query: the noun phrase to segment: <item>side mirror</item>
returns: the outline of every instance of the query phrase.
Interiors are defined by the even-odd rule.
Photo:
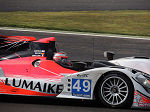
[[[113,60],[115,53],[110,51],[105,51],[104,53],[104,57],[105,57],[109,60]]]

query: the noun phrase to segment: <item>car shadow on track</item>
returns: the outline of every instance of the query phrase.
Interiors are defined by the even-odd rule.
[[[63,106],[67,106],[82,107],[98,108],[104,108],[102,109],[106,108],[108,109],[108,108],[101,104],[100,104],[96,101],[87,100],[83,100],[67,99],[60,99],[45,97],[26,96],[22,96],[8,95],[0,95],[0,103],[14,103],[19,104],[17,103],[22,104],[28,104],[43,105],[49,105],[58,106],[56,105]],[[125,109],[125,111],[139,112],[140,110],[145,111],[150,111],[150,110],[138,109]],[[120,111],[120,109],[115,109],[117,110],[113,110],[117,112],[118,111]],[[112,110],[111,107],[110,109]]]

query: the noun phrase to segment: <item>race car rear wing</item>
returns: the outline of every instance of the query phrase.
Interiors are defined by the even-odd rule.
[[[34,37],[20,36],[4,36],[0,35],[0,55],[3,56],[1,55],[5,56],[3,55],[8,55],[12,53],[20,51],[24,51],[28,49],[29,49],[29,42],[34,41],[37,39]]]

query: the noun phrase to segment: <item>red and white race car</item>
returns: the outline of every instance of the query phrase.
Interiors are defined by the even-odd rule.
[[[126,59],[126,61],[121,59],[110,61],[98,61],[88,62],[72,61],[66,62],[64,55],[64,53],[59,53],[60,55],[56,53],[57,51],[55,47],[55,38],[51,37],[37,40],[33,37],[15,36],[1,36],[0,41],[1,58],[0,59],[0,94],[20,95],[41,96],[46,96],[60,98],[85,99],[89,100],[93,100],[97,99],[99,103],[100,102],[109,107],[124,107],[131,108],[129,107],[146,108],[150,108],[150,76],[148,71],[148,73],[141,69],[135,68],[131,66],[125,66],[130,63],[132,65],[133,64],[131,58]],[[141,63],[145,63],[144,66],[149,67],[150,63],[150,59],[136,58],[136,62]],[[60,60],[58,62],[52,57],[58,56]],[[120,63],[123,62],[123,64]]]

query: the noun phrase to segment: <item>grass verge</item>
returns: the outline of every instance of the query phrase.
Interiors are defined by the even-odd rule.
[[[136,35],[146,36],[150,36],[150,10],[124,10],[120,11],[78,11],[58,12],[0,12],[0,26],[3,27],[11,27],[32,28],[36,28],[52,30],[74,31],[83,32],[105,33],[117,34]]]

